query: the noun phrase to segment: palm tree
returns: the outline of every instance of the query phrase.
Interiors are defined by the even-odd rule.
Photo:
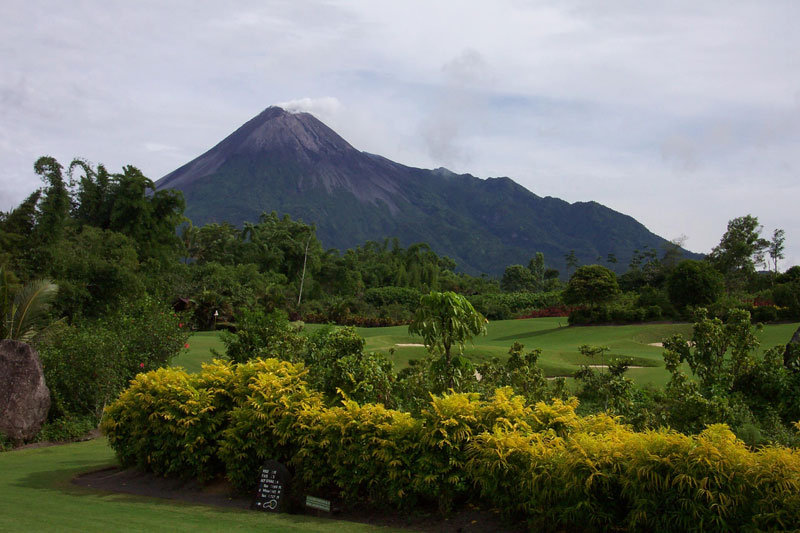
[[[1,265],[0,268],[0,339],[10,339],[29,343],[49,325],[49,317],[48,312],[58,292],[58,285],[48,280],[36,280],[28,283],[15,291],[13,289],[13,274]]]

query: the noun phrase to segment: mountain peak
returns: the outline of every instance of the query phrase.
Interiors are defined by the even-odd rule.
[[[285,176],[296,176],[291,186],[299,192],[308,192],[322,188],[328,193],[342,189],[348,191],[365,203],[383,202],[392,211],[396,210],[396,198],[404,196],[395,178],[396,169],[385,161],[375,159],[357,150],[330,128],[308,112],[290,112],[278,106],[269,106],[204,154],[160,179],[156,184],[157,188],[171,188],[184,189],[201,180],[220,179],[220,171],[225,168],[239,168],[252,175],[254,185],[264,181],[267,175],[278,171]]]
[[[237,152],[258,152],[266,150],[290,150],[299,155],[303,152],[326,155],[338,152],[356,151],[355,149],[341,137],[311,114],[303,112],[292,113],[276,106],[270,106],[246,123],[219,145]]]

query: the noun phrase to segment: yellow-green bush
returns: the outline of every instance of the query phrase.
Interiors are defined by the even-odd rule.
[[[420,422],[407,413],[387,409],[379,404],[360,404],[346,399],[341,407],[304,412],[300,418],[305,422],[299,449],[291,464],[309,490],[336,488],[346,501],[398,506],[409,505],[416,501],[411,487],[417,472],[419,445]]]
[[[138,375],[116,401],[107,408],[101,426],[122,465],[135,466],[158,474],[197,478],[202,481],[213,477],[223,470],[217,454],[219,433],[227,424],[231,396],[226,387],[230,374],[229,369],[223,362],[205,366],[201,374],[189,375],[181,369],[161,369]]]
[[[770,446],[753,452],[724,425],[711,426],[699,435],[689,436],[667,430],[636,432],[609,415],[577,416],[577,400],[527,403],[509,389],[498,389],[491,398],[482,399],[476,394],[450,394],[433,398],[419,418],[375,404],[361,404],[345,399],[340,406],[326,408],[320,394],[307,388],[304,366],[268,359],[237,365],[215,362],[193,377],[179,370],[160,370],[138,376],[118,400],[107,409],[103,427],[123,464],[134,465],[159,473],[208,478],[223,471],[238,488],[253,488],[260,463],[270,458],[288,463],[307,491],[338,492],[345,501],[410,506],[421,500],[436,501],[444,511],[462,499],[478,500],[543,530],[576,527],[599,530],[674,531],[787,530],[800,523],[800,451]]]
[[[795,449],[769,448],[752,452],[724,425],[712,426],[698,436],[688,436],[665,430],[638,433],[606,419],[593,427],[577,428],[566,438],[551,434],[509,431],[498,428],[493,432],[480,435],[470,447],[469,475],[479,485],[482,496],[506,512],[527,517],[533,527],[543,529],[572,524],[590,525],[600,530],[618,529],[630,531],[683,531],[788,530],[800,520],[800,456]]]
[[[304,378],[307,371],[302,364],[295,364],[275,359],[258,359],[236,365],[233,377],[234,406],[229,415],[229,424],[223,435],[219,448],[219,457],[223,461],[228,479],[240,489],[250,489],[256,485],[259,465],[270,459],[288,463],[297,452],[307,426],[300,414],[307,412],[312,414],[323,409],[322,395],[309,389]]]

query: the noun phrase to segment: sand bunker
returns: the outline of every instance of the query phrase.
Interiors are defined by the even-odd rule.
[[[399,344],[395,344],[395,346],[400,347],[424,347],[424,344],[414,343],[397,343]]]
[[[608,368],[608,365],[586,365],[590,368]],[[645,368],[644,366],[630,365],[629,364],[627,368],[631,369],[632,368]]]

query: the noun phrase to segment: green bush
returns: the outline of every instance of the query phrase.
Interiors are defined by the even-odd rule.
[[[611,315],[609,309],[605,307],[598,307],[596,308],[578,308],[573,310],[568,317],[568,324],[573,325],[600,324],[611,322]]]
[[[305,347],[306,338],[289,322],[287,313],[281,310],[276,310],[268,314],[261,311],[255,311],[243,310],[237,317],[238,322],[236,333],[226,331],[222,332],[221,339],[226,348],[225,355],[233,362],[240,363],[260,357],[275,357],[285,360],[294,360]]]
[[[652,315],[656,316],[654,311],[650,311],[654,307],[658,307],[660,311],[657,316],[675,316],[675,310],[670,302],[667,294],[664,290],[651,287],[642,287],[638,294],[636,302],[637,307],[648,309],[648,316]]]
[[[723,276],[709,263],[704,261],[684,260],[677,265],[670,274],[666,283],[670,301],[675,307],[680,309],[689,306],[698,306],[711,304],[717,300],[723,292],[724,286]]]
[[[98,320],[80,322],[70,325],[64,325],[52,332],[38,348],[46,379],[52,398],[50,418],[54,419],[68,414],[94,416],[98,421],[104,407],[125,388],[130,380],[138,373],[163,366],[182,350],[190,334],[189,329],[183,326],[183,319],[168,306],[145,297],[133,302],[125,302],[114,312]]]
[[[778,307],[771,305],[766,305],[753,308],[751,315],[752,320],[755,322],[760,322],[765,323],[777,321],[778,317]]]
[[[393,304],[399,304],[408,310],[413,311],[419,303],[419,300],[422,294],[419,290],[413,288],[403,287],[391,287],[381,287],[371,288],[364,291],[364,300],[368,303],[376,307],[384,307]]]
[[[658,320],[662,318],[663,308],[657,305],[652,305],[645,308],[645,320],[650,321],[654,321]]]
[[[97,419],[92,416],[84,416],[66,415],[51,421],[46,422],[34,439],[39,442],[65,442],[77,440],[85,436],[91,431],[97,427]]]
[[[13,449],[13,444],[10,438],[5,435],[4,433],[0,432],[0,452],[4,452]]]
[[[795,320],[800,318],[800,281],[793,281],[776,285],[772,290],[772,298],[777,306],[785,309],[781,318],[783,320]]]
[[[507,319],[516,316],[526,310],[547,308],[562,304],[561,297],[561,291],[553,291],[549,292],[541,292],[491,293],[468,296],[468,299],[475,309],[491,320]]]

